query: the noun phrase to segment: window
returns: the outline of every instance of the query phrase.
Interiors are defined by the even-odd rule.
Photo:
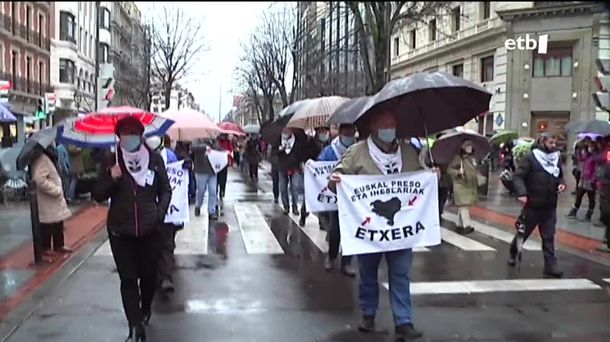
[[[27,93],[31,93],[31,83],[32,77],[31,73],[32,65],[32,58],[31,56],[27,56],[26,59],[26,77]]]
[[[17,82],[18,74],[18,52],[13,50],[11,54],[11,69],[12,79],[12,83],[14,87]]]
[[[1,41],[0,44],[0,73],[4,73],[5,69],[4,56],[4,45]]]
[[[17,2],[12,2],[11,4],[12,26],[12,33],[15,34],[16,34],[17,30],[18,14],[18,9],[19,3]]]
[[[493,56],[489,56],[481,59],[481,82],[489,82],[493,80],[494,74],[494,58]]]
[[[410,45],[411,49],[415,49],[416,47],[416,29],[412,29],[410,32]]]
[[[39,38],[38,45],[41,47],[43,47],[43,36],[44,38],[46,32],[45,27],[44,16],[43,14],[39,14],[38,19],[38,40]]]
[[[76,24],[74,16],[68,12],[60,11],[60,40],[66,41],[70,41],[76,43],[75,31],[76,29]]]
[[[546,54],[542,55],[534,54],[533,73],[533,77],[558,77],[556,76],[569,77],[572,73],[572,47],[563,47],[559,48],[549,48]]]
[[[84,28],[80,27],[79,34],[79,49],[81,52],[81,54],[84,50],[83,30],[83,29]]]
[[[321,18],[320,21],[321,35],[320,33],[321,40],[320,38],[321,44],[321,52],[324,52],[325,50],[325,36],[326,26],[325,28],[326,23],[325,18]]]
[[[100,42],[99,49],[99,63],[110,63],[109,58],[109,47],[107,44],[101,43]]]
[[[32,23],[32,9],[30,6],[26,6],[26,40],[29,41],[34,37],[31,37]]]
[[[88,40],[89,35],[87,31],[85,31],[83,43],[83,52],[86,56],[88,54],[89,50],[89,38]]]
[[[453,24],[453,32],[455,32],[460,31],[461,27],[461,7],[459,6],[455,8],[451,11],[452,22]]]
[[[43,88],[44,90],[44,81],[45,79],[44,74],[45,72],[44,67],[44,63],[41,61],[39,61],[38,66],[38,72],[39,70],[38,77],[38,82],[40,85],[42,90]]]
[[[74,82],[74,77],[75,69],[74,62],[70,60],[66,59],[60,59],[60,82],[62,83],[66,83],[73,84]]]
[[[99,17],[99,24],[101,29],[104,29],[109,30],[110,28],[110,11],[106,8],[100,8]]]
[[[437,32],[436,19],[432,19],[429,23],[429,41],[435,41],[436,39]]]
[[[462,77],[463,79],[463,64],[457,64],[452,66],[452,74],[457,77]]]
[[[394,54],[395,56],[399,56],[400,52],[399,39],[400,38],[396,37],[394,39]]]
[[[490,18],[491,14],[491,2],[483,2],[481,5],[481,17],[483,20],[488,19]]]

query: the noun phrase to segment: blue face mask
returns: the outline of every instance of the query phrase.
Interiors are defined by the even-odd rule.
[[[393,142],[396,138],[396,129],[392,128],[390,129],[379,129],[377,135],[378,138],[383,142],[388,144]]]
[[[138,135],[124,135],[126,136],[122,136],[120,141],[123,148],[129,152],[134,152],[139,149],[141,142],[141,137]]]
[[[356,141],[355,137],[343,136],[341,136],[340,139],[341,144],[342,144],[347,147],[348,147],[354,144]]]
[[[327,133],[322,133],[318,135],[318,138],[320,142],[326,142],[330,139],[329,138]]]

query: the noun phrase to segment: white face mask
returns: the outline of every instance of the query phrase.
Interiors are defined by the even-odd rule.
[[[467,154],[471,154],[473,151],[473,147],[471,146],[466,146],[464,149],[464,150]]]

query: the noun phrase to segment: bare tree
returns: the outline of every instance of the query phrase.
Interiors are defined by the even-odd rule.
[[[159,82],[165,98],[165,109],[170,107],[171,92],[174,88],[176,83],[189,74],[199,54],[207,48],[202,37],[201,24],[198,19],[194,19],[188,15],[180,8],[172,8],[164,7],[159,18],[155,19],[155,24],[152,31],[152,73],[155,79]]]
[[[382,2],[374,2],[344,1],[354,16],[359,37],[359,49],[363,63],[368,92],[372,94],[378,92],[386,83],[389,79],[390,67],[390,46],[392,34],[402,25],[408,25],[412,23],[423,22],[429,18],[446,14],[450,8],[451,2],[425,2],[421,1],[407,2],[390,1]]]

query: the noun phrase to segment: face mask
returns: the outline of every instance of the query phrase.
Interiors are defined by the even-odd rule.
[[[330,139],[329,138],[327,133],[322,133],[318,135],[318,138],[320,142],[326,142]]]
[[[340,137],[340,141],[344,146],[348,147],[354,144],[356,140],[355,137],[343,136]]]
[[[286,133],[282,133],[282,139],[285,140],[289,140],[291,136],[291,135]]]
[[[120,142],[122,147],[129,152],[133,152],[140,148],[141,141],[141,137],[137,135],[127,135],[122,137]]]
[[[464,148],[464,152],[466,152],[468,154],[472,154],[473,151],[473,147],[471,146],[467,146]]]
[[[161,138],[157,136],[151,136],[153,137],[149,137],[146,141],[147,146],[151,149],[154,150],[161,149],[162,147],[161,142]]]
[[[383,142],[388,144],[393,142],[396,138],[396,129],[392,128],[390,129],[379,129],[377,135],[378,138]]]

